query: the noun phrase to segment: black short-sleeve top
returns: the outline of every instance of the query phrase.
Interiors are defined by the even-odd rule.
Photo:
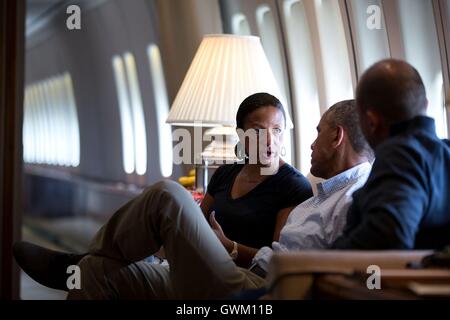
[[[215,199],[212,210],[216,211],[216,219],[221,226],[226,236],[230,239],[244,245],[255,248],[260,248],[264,246],[271,246],[278,212],[282,209],[295,206],[313,196],[310,184],[306,178],[296,169],[286,163],[279,168],[277,173],[267,178],[246,194],[236,199],[232,199],[231,190],[236,177],[244,165],[240,164],[223,165],[217,169],[211,178],[206,192]]]

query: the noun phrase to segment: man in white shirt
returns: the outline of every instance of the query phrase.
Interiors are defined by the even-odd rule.
[[[372,151],[363,137],[360,129],[354,99],[340,102],[329,108],[322,118],[317,128],[318,134],[317,138],[312,145],[311,173],[316,176],[327,180],[316,184],[317,191],[313,197],[300,204],[291,211],[285,225],[281,231],[279,240],[272,243],[272,248],[264,247],[259,250],[253,260],[254,264],[251,268],[262,276],[267,270],[270,259],[274,251],[289,251],[307,249],[327,249],[342,233],[346,223],[347,211],[352,202],[352,193],[364,185],[370,173],[373,155]]]
[[[242,290],[265,287],[265,265],[270,257],[272,250],[266,247],[258,252],[254,260],[257,264],[251,269],[237,267],[205,219],[199,208],[184,189],[175,183],[166,181],[154,185],[137,198],[120,209],[102,229],[93,243],[93,252],[76,262],[82,271],[81,290],[71,290],[68,297],[72,299],[159,299],[170,298],[207,299],[222,298]],[[313,248],[325,248],[342,232],[352,192],[364,183],[369,172],[372,153],[361,132],[354,100],[346,100],[333,105],[323,116],[318,126],[318,136],[312,147],[311,173],[327,180],[318,184],[318,194],[294,209],[288,218],[279,240],[273,244],[274,250],[293,250]],[[53,277],[66,270],[65,262],[74,261],[66,254],[53,252],[35,246],[19,245],[15,247],[15,255],[21,266],[29,270],[40,261],[47,261],[32,270],[35,278],[39,277],[46,286],[49,278],[49,265],[54,272]],[[159,249],[162,244],[165,248],[171,268],[145,263],[140,260]]]

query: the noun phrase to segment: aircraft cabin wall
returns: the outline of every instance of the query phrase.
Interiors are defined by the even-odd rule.
[[[104,180],[135,182],[128,179],[122,165],[122,145],[119,107],[113,67],[113,57],[122,57],[127,53],[132,54],[135,61],[140,92],[144,111],[147,142],[149,149],[158,145],[158,124],[155,115],[155,98],[147,50],[151,43],[161,47],[158,22],[164,28],[171,25],[177,25],[181,27],[165,31],[165,35],[171,39],[170,44],[166,41],[166,46],[160,49],[164,65],[173,66],[171,71],[165,73],[168,84],[177,82],[173,85],[166,85],[172,101],[203,35],[195,28],[202,28],[186,21],[183,34],[178,33],[183,26],[180,22],[180,12],[169,13],[176,1],[162,1],[158,4],[152,1],[134,1],[128,2],[115,0],[105,2],[88,10],[82,10],[83,28],[76,32],[60,27],[65,24],[66,14],[60,14],[46,27],[27,38],[26,67],[26,82],[27,86],[66,72],[71,75],[76,104],[80,131],[80,163],[74,172],[86,177]],[[162,178],[159,168],[158,151],[148,153],[148,172],[144,181],[137,179],[137,182],[146,183]],[[219,28],[210,28],[201,32],[222,32]],[[164,13],[164,21],[159,22],[157,11]],[[177,38],[183,40],[177,45]]]
[[[82,29],[74,31],[65,28],[67,17],[64,4],[55,7],[46,24],[39,26],[40,20],[28,27],[26,58],[26,89],[27,93],[24,133],[25,160],[27,169],[26,180],[27,210],[45,214],[56,214],[81,213],[87,211],[111,211],[132,195],[112,196],[101,186],[118,182],[137,185],[143,187],[165,177],[177,178],[187,172],[188,166],[172,166],[170,158],[166,159],[160,152],[161,125],[166,120],[160,120],[157,107],[167,108],[173,100],[204,33],[222,33],[219,7],[215,1],[196,0],[182,1],[144,1],[100,0],[96,1],[78,1],[82,14]],[[131,156],[134,167],[127,173],[126,161],[130,159],[130,147],[124,145],[122,135],[124,127],[121,111],[120,87],[128,92],[129,103],[141,105],[140,128],[134,128],[140,137],[144,132],[145,140],[134,149],[137,156],[146,158],[146,165]],[[73,99],[64,100],[65,108],[74,103],[75,116],[68,116],[66,110],[55,110],[58,100],[70,97],[64,90],[69,78]],[[154,76],[162,76],[166,88],[155,87]],[[72,126],[77,133],[60,135],[64,130],[64,125]],[[98,202],[100,196],[100,202],[111,202],[107,206],[97,204],[92,209],[88,202]],[[162,101],[167,105],[157,106],[158,101]],[[172,144],[166,139],[162,144]],[[148,151],[143,154],[143,144]],[[39,133],[39,137],[34,137],[33,132]],[[162,67],[163,74],[156,73]],[[69,177],[74,181],[68,181],[63,177]]]
[[[24,128],[24,158],[28,169],[27,182],[29,204],[48,212],[55,190],[74,203],[89,203],[85,190],[98,190],[88,182],[99,184],[119,182],[143,187],[165,177],[176,179],[187,172],[188,165],[172,166],[161,147],[172,142],[161,142],[164,130],[169,130],[163,119],[179,88],[203,35],[210,33],[230,33],[259,36],[283,94],[280,98],[287,106],[296,128],[284,136],[288,151],[286,159],[307,175],[310,167],[310,146],[316,135],[316,126],[322,113],[335,102],[353,97],[358,78],[374,62],[389,57],[407,60],[417,68],[424,79],[429,100],[429,114],[436,119],[438,133],[443,137],[448,135],[448,119],[444,101],[449,89],[450,20],[450,0],[244,0],[133,0],[76,1],[82,12],[82,29],[73,31],[65,28],[67,2],[53,8],[55,13],[47,16],[47,23],[40,25],[42,19],[27,27],[25,123]],[[48,115],[58,103],[54,99],[65,99],[69,112],[59,111],[62,122],[74,130],[59,138],[60,129]],[[44,187],[48,171],[61,172],[82,180],[74,192],[73,181],[63,187],[53,181],[48,189]],[[130,121],[124,121],[123,102],[141,111]],[[112,202],[109,207],[98,206],[106,211],[123,202],[123,198],[113,202],[109,195],[99,202]],[[154,75],[159,60],[163,73]],[[136,141],[135,146],[126,145],[130,138]],[[74,211],[83,212],[86,208],[80,207]],[[64,92],[58,95],[58,87]]]

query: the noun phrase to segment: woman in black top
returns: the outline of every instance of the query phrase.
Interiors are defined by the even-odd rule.
[[[227,250],[237,256],[236,263],[242,266],[248,266],[258,249],[264,246],[270,246],[272,242],[278,240],[281,229],[293,207],[311,197],[312,193],[308,180],[297,170],[282,160],[280,154],[284,131],[286,126],[286,119],[283,106],[277,98],[267,93],[257,93],[246,98],[240,105],[236,118],[237,128],[240,141],[237,147],[238,157],[241,150],[245,150],[242,163],[221,166],[213,175],[210,182],[204,199],[201,205],[202,210],[220,240]],[[246,132],[250,137],[253,132],[255,140],[243,137]]]

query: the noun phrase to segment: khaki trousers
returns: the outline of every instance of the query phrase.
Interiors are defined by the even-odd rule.
[[[199,207],[184,188],[172,181],[161,181],[148,188],[139,196],[121,207],[99,231],[91,243],[89,253],[79,263],[81,274],[81,289],[69,290],[68,299],[211,299],[224,298],[243,289],[259,288],[265,285],[265,280],[245,269],[237,267],[210,227]],[[157,252],[163,244],[170,267],[146,263],[141,260]]]

